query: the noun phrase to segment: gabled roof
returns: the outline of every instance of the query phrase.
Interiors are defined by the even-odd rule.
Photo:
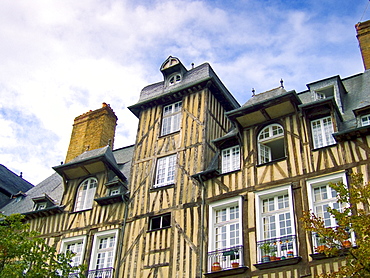
[[[109,145],[105,147],[85,152],[74,159],[68,163],[53,167],[56,172],[67,179],[75,179],[81,177],[86,176],[100,172],[106,169],[112,170],[120,179],[125,180],[127,179],[120,170]]]
[[[252,126],[250,125],[258,124],[295,112],[297,107],[301,102],[297,95],[295,91],[286,91],[283,87],[279,87],[268,91],[258,94],[254,96],[250,99],[241,107],[232,111],[226,112],[226,114],[230,120],[238,122],[242,127]]]

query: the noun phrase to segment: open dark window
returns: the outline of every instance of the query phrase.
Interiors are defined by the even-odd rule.
[[[263,164],[272,161],[285,157],[284,138],[284,131],[281,125],[277,124],[272,124],[263,128],[258,135],[258,144],[259,164]]]
[[[155,216],[150,218],[149,229],[150,231],[155,230],[171,227],[171,215],[169,212],[168,214],[158,215],[160,216]]]

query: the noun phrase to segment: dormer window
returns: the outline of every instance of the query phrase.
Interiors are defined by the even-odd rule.
[[[323,89],[317,90],[313,92],[313,97],[315,101],[328,98],[334,96],[334,87],[332,86],[328,87]]]
[[[77,192],[75,207],[74,211],[80,211],[93,208],[92,207],[92,206],[97,186],[98,183],[96,178],[86,178],[80,185]]]
[[[225,149],[222,150],[222,173],[225,173],[238,170],[240,169],[240,149],[239,145],[235,146]]]
[[[47,203],[46,202],[43,202],[39,203],[35,203],[34,208],[35,211],[45,209],[47,207]]]
[[[180,82],[181,80],[182,79],[180,74],[174,74],[176,75],[172,75],[169,79],[169,84],[170,86]]]
[[[327,116],[319,119],[313,120],[311,122],[311,126],[313,141],[313,145],[315,149],[335,144],[335,141],[333,136],[331,135],[334,133],[334,129],[331,117]]]
[[[119,186],[113,186],[115,187],[111,187],[109,190],[109,196],[111,196],[121,194],[121,188],[123,187]]]
[[[275,160],[280,159],[285,157],[284,138],[284,131],[281,125],[277,124],[271,124],[262,129],[258,135],[258,144],[259,164],[267,163]]]
[[[370,125],[370,114],[366,114],[368,115],[361,116],[360,123],[361,121],[361,126],[365,126]]]

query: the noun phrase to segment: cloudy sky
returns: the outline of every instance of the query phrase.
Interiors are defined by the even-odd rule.
[[[194,64],[209,62],[226,86],[241,104],[249,99],[253,87],[257,93],[277,87],[282,77],[286,90],[304,91],[307,83],[336,75],[347,77],[363,71],[363,67],[354,26],[357,22],[370,20],[369,0],[160,0],[62,0],[2,0],[0,4],[0,163],[19,175],[23,171],[23,177],[35,185],[54,172],[51,168],[65,160],[74,118],[82,113],[100,108],[102,102],[109,103],[118,117],[118,123],[115,148],[123,147],[134,143],[137,126],[137,120],[127,108],[138,100],[141,89],[145,86],[163,80],[159,68],[163,61],[170,55],[178,57],[188,69]]]

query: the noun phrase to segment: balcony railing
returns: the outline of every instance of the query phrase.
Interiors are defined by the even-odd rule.
[[[234,247],[213,251],[208,253],[208,272],[215,271],[230,269],[244,266],[243,257],[243,246],[234,246]]]
[[[113,276],[113,270],[115,270],[111,267],[112,268],[106,268],[94,270],[89,270],[87,276],[87,278],[112,278]]]
[[[258,262],[261,263],[268,262],[276,260],[280,260],[295,257],[297,256],[297,252],[296,235],[290,235],[278,238],[269,239],[257,242]]]

